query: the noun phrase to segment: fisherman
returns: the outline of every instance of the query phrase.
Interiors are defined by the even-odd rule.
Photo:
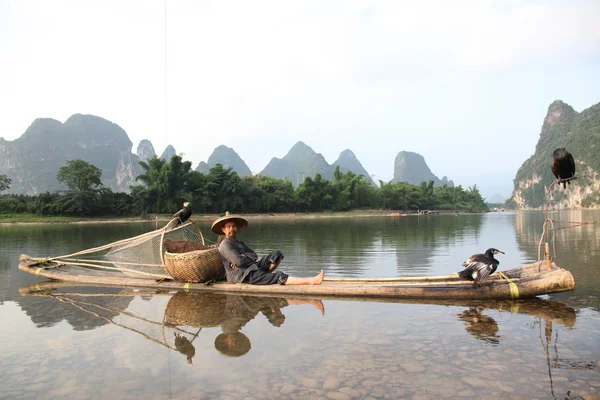
[[[225,216],[220,218],[213,222],[211,229],[214,233],[226,236],[219,246],[219,252],[225,269],[228,283],[243,283],[267,285],[271,284],[292,285],[320,285],[324,278],[324,270],[314,277],[306,278],[292,277],[280,271],[275,271],[284,257],[281,251],[277,250],[270,253],[266,257],[259,258],[255,252],[241,241],[237,240],[237,233],[247,228],[248,222],[244,217],[231,215],[227,212]]]

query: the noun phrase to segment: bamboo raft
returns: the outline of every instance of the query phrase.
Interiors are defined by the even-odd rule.
[[[574,309],[564,304],[554,301],[538,298],[519,300],[472,300],[409,298],[375,298],[353,297],[330,297],[334,300],[355,301],[361,302],[365,301],[392,304],[418,304],[425,305],[479,308],[483,311],[488,310],[524,314],[560,324],[572,329],[576,321],[576,313]],[[165,296],[174,296],[181,291],[165,291],[161,289],[118,288],[108,291],[113,286],[94,284],[81,284],[57,281],[44,281],[19,288],[19,295],[26,296],[84,298],[90,300],[98,297]],[[185,321],[188,326],[207,327],[207,324],[189,323],[193,321],[206,321],[202,316],[208,313],[214,313],[213,309],[218,308],[221,303],[216,300],[225,294],[194,292],[196,293],[186,293],[186,297],[181,297],[184,301],[177,302],[177,311],[189,316],[190,321]],[[283,298],[278,294],[260,293],[251,297],[270,298]],[[321,299],[321,296],[312,296],[308,295],[298,296],[285,296],[286,299],[303,298]]]
[[[123,287],[138,287],[205,292],[246,294],[250,295],[313,296],[324,298],[358,298],[433,299],[479,300],[511,300],[536,297],[540,295],[573,290],[575,286],[574,278],[570,272],[559,267],[553,261],[544,260],[491,275],[487,282],[479,287],[457,275],[420,277],[380,278],[325,278],[323,285],[305,286],[232,284],[224,282],[210,284],[198,283],[187,283],[165,279],[157,280],[152,277],[134,277],[115,270],[99,270],[21,255],[18,269],[43,278],[80,284],[103,285]]]

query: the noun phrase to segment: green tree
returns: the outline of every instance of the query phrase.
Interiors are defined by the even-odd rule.
[[[181,157],[176,155],[168,162],[158,158],[154,157],[146,163],[142,161],[138,163],[145,169],[144,173],[136,177],[136,180],[143,182],[145,186],[132,186],[132,196],[137,209],[143,214],[148,212],[163,213],[173,213],[180,209],[184,200],[189,198],[191,192],[187,186],[191,171],[191,162],[187,161],[183,162]]]
[[[333,188],[330,182],[317,173],[314,179],[307,177],[303,183],[299,185],[296,191],[296,203],[299,209],[303,211],[320,211],[332,209],[334,197],[332,196]]]
[[[10,177],[9,179],[6,175],[0,175],[0,192],[1,192],[10,188],[11,181]]]
[[[102,171],[98,168],[82,160],[78,159],[68,161],[66,165],[60,168],[57,174],[57,180],[65,185],[69,188],[61,199],[61,204],[65,212],[72,214],[84,215],[90,213],[96,206],[99,192],[102,187],[101,177]]]

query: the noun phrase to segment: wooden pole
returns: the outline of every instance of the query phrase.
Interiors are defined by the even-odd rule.
[[[550,251],[548,242],[545,242],[545,258],[546,262],[547,270],[551,270],[551,262]]]

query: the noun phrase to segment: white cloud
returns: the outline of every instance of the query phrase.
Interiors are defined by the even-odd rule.
[[[350,148],[377,179],[390,180],[394,157],[400,149],[422,152],[436,174],[452,176],[456,172],[444,157],[444,150],[456,143],[471,149],[469,138],[496,129],[500,119],[511,113],[502,107],[531,108],[531,102],[537,102],[540,113],[512,123],[531,126],[534,143],[546,106],[555,99],[539,93],[522,93],[524,82],[536,82],[527,90],[540,92],[540,88],[553,85],[559,97],[570,84],[567,77],[558,82],[543,82],[538,74],[549,65],[577,72],[579,67],[597,64],[600,57],[600,4],[596,1],[482,1],[368,2],[364,1],[308,2],[255,1],[251,2],[167,1],[165,33],[165,1],[0,1],[0,109],[8,111],[0,122],[0,137],[16,139],[36,117],[52,117],[63,121],[76,112],[102,116],[124,127],[135,145],[144,137],[151,140],[159,154],[169,143],[195,163],[206,159],[220,143],[234,148],[256,173],[261,171],[272,156],[282,157],[297,140],[303,140],[332,163],[343,149]],[[588,79],[590,92],[598,88],[598,77]],[[506,103],[504,89],[510,88],[513,104]],[[469,113],[490,114],[485,121]],[[583,100],[564,98],[568,102],[585,104]],[[515,172],[522,159],[512,160]]]

